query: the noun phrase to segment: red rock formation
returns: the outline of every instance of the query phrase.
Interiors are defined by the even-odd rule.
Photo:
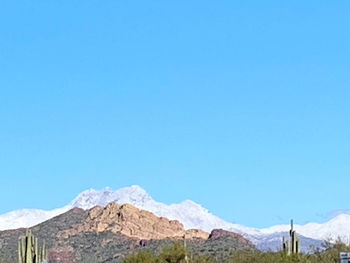
[[[143,240],[171,238],[181,238],[185,237],[188,239],[198,238],[207,239],[209,234],[200,230],[190,230],[186,231],[181,223],[175,220],[169,220],[165,218],[156,216],[152,213],[144,210],[141,210],[129,204],[121,205],[115,203],[111,203],[104,207],[97,206],[89,210],[88,218],[81,224],[74,226],[73,228],[59,233],[59,237],[67,237],[75,235],[82,232],[102,232],[109,231],[115,233],[120,233],[126,236]]]

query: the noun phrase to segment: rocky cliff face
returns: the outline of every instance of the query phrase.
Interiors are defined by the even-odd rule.
[[[114,233],[118,233],[133,238],[144,240],[154,240],[168,238],[176,239],[185,238],[189,239],[198,238],[208,239],[209,234],[200,230],[191,230],[185,231],[184,226],[179,222],[175,220],[169,220],[163,217],[156,217],[153,213],[143,210],[141,210],[129,204],[121,205],[115,203],[111,203],[104,207],[97,206],[89,210],[88,215],[84,222],[75,226],[71,229],[63,231],[58,234],[61,237],[66,238],[86,232],[92,232],[99,233],[108,231]]]

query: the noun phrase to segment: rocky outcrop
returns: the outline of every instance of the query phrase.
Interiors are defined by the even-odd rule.
[[[206,232],[198,229],[189,229],[191,230],[186,230],[185,234],[185,238],[188,239],[202,239],[207,240],[209,237],[209,233]]]
[[[214,229],[210,234],[208,240],[215,240],[226,237],[230,237],[236,239],[242,243],[245,244],[254,246],[253,245],[249,240],[248,240],[241,235],[233,232],[228,231],[221,229]]]
[[[169,220],[165,218],[156,216],[152,213],[144,210],[141,210],[129,204],[121,205],[115,203],[111,203],[104,207],[97,206],[89,210],[87,219],[81,224],[76,225],[71,229],[63,231],[58,234],[61,237],[67,238],[84,232],[94,232],[99,233],[109,231],[113,233],[120,233],[129,237],[144,240],[154,240],[168,238],[178,239],[183,238],[190,239],[197,238],[208,239],[209,234],[200,230],[191,230],[185,231],[184,226],[179,222],[175,220]]]

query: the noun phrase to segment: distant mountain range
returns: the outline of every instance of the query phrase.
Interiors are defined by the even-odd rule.
[[[165,217],[171,220],[178,220],[184,225],[185,229],[200,229],[204,231],[209,232],[215,229],[222,229],[241,234],[254,243],[259,249],[266,250],[277,250],[281,248],[281,242],[282,236],[287,236],[290,226],[288,225],[279,225],[264,229],[259,229],[247,227],[242,225],[229,223],[210,213],[209,211],[193,201],[187,200],[178,204],[167,205],[163,203],[155,201],[145,190],[138,186],[132,186],[114,191],[109,188],[99,191],[91,189],[83,192],[67,206],[50,211],[31,209],[18,210],[0,216],[0,230],[13,229],[23,227],[31,227],[63,213],[73,208],[89,209],[96,206],[101,206],[103,207],[112,202],[119,204],[130,204],[140,209],[152,212],[159,217]],[[344,241],[348,243],[350,235],[350,215],[346,214],[340,214],[328,222],[323,224],[312,223],[304,225],[295,225],[295,229],[301,236],[304,251],[309,251],[311,247],[320,247],[323,240],[327,240],[340,238]]]

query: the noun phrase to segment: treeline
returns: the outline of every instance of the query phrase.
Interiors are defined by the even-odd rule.
[[[234,253],[224,262],[220,262],[215,259],[216,258],[190,256],[190,252],[180,244],[176,243],[173,246],[165,247],[159,255],[155,255],[151,252],[147,250],[132,254],[125,259],[122,263],[187,263],[185,262],[193,263],[234,263],[340,263],[340,252],[350,251],[350,247],[342,243],[339,242],[333,246],[328,248],[322,252],[316,252],[312,254],[301,254],[289,256],[282,252],[262,252],[250,250],[238,251]]]

